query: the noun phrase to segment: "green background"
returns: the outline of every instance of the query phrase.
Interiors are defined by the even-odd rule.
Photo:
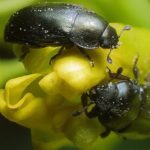
[[[110,22],[114,22],[128,24],[145,28],[150,28],[150,16],[149,18],[150,10],[150,0],[65,0],[60,0],[57,2],[69,2],[79,4],[91,9],[95,11],[101,15],[105,18]],[[0,0],[0,87],[3,88],[7,80],[21,75],[26,74],[26,72],[23,65],[19,62],[15,58],[12,51],[12,45],[4,42],[3,39],[3,34],[4,28],[11,14],[17,10],[31,4],[35,3],[42,2],[42,1],[36,0]],[[30,133],[29,129],[24,128],[11,122],[10,122],[2,117],[0,117],[0,149],[11,150],[32,150],[31,142]],[[95,149],[108,150],[138,150],[144,149],[145,150],[149,150],[150,144],[149,139],[145,140],[138,141],[134,140],[123,140],[115,136],[114,137],[110,137],[104,142],[100,142]],[[63,150],[76,150],[79,148],[65,146],[60,149]],[[53,1],[51,2],[56,2],[57,0]]]

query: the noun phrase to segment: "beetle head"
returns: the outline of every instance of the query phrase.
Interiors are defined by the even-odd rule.
[[[110,49],[117,48],[119,38],[117,34],[115,29],[110,26],[108,26],[103,33],[100,38],[100,46],[103,48],[109,48]]]

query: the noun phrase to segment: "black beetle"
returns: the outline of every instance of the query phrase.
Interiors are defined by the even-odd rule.
[[[60,3],[43,3],[26,7],[18,11],[12,15],[7,25],[6,25],[4,37],[5,41],[13,42],[23,44],[29,46],[37,47],[56,46],[65,46],[74,44],[79,47],[83,54],[91,61],[90,57],[85,53],[84,54],[83,49],[96,49],[99,47],[112,49],[118,47],[118,40],[120,36],[118,36],[115,29],[109,25],[109,23],[100,16],[93,12],[80,6],[72,4]],[[125,26],[124,30],[128,30],[130,26]],[[108,60],[111,64],[111,59],[109,58],[110,52],[108,55]]]
[[[150,110],[149,105],[148,94],[150,87],[145,84],[140,85],[139,83],[138,85],[138,68],[136,67],[137,61],[139,59],[136,59],[133,69],[134,77],[135,75],[135,80],[132,80],[128,77],[121,74],[121,72],[124,70],[120,67],[117,71],[117,73],[112,73],[110,69],[109,70],[109,75],[111,79],[112,80],[107,83],[103,84],[99,84],[93,87],[87,92],[82,95],[81,100],[82,98],[82,102],[83,110],[81,111],[77,111],[73,113],[73,116],[77,116],[81,114],[83,112],[85,113],[87,117],[91,118],[98,117],[99,120],[102,125],[106,128],[105,132],[101,133],[101,137],[105,137],[109,135],[110,131],[114,131],[116,133],[121,134],[125,139],[126,137],[126,133],[137,133],[142,135],[147,136],[149,129],[144,129],[142,128],[148,124],[143,123],[143,127],[137,127],[142,125],[141,121],[145,119],[147,123],[150,122],[149,114]],[[91,105],[95,105],[90,109],[90,111],[88,107]],[[146,105],[147,102],[147,107]],[[144,109],[147,108],[149,109]]]

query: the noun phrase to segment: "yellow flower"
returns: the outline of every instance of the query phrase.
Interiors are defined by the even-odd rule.
[[[50,48],[44,49],[32,49],[30,54],[29,52],[24,60],[26,68],[33,74],[31,74],[10,80],[6,83],[5,89],[1,93],[2,100],[0,106],[1,113],[8,119],[24,126],[32,129],[33,133],[38,130],[51,135],[51,132],[59,132],[65,134],[66,137],[76,144],[82,146],[94,142],[99,135],[104,129],[98,122],[96,118],[92,124],[90,120],[83,115],[79,117],[73,117],[72,114],[75,111],[81,109],[80,102],[80,95],[85,91],[99,82],[100,80],[105,78],[106,71],[106,63],[105,59],[107,52],[101,53],[97,50],[98,51],[89,52],[91,56],[95,63],[95,67],[92,68],[88,60],[79,52],[77,48],[73,48],[67,51],[62,55],[55,61],[53,62],[52,67],[49,64],[50,59],[50,55],[46,55],[47,52],[51,53],[54,48]],[[42,58],[42,54],[46,56]],[[46,61],[48,63],[45,68]],[[44,59],[43,62],[39,59]]]
[[[15,46],[15,51],[17,58],[22,55],[23,50],[27,50],[29,51],[23,60],[24,65],[30,74],[25,76],[9,80],[6,84],[5,89],[0,90],[0,112],[8,119],[24,126],[32,129],[34,143],[40,148],[45,146],[45,150],[51,147],[53,149],[58,148],[60,144],[69,143],[69,142],[63,135],[80,147],[93,143],[98,138],[100,133],[104,131],[104,127],[99,123],[97,119],[90,120],[83,114],[78,117],[73,117],[72,113],[77,110],[81,110],[80,98],[81,94],[100,82],[109,79],[106,69],[107,65],[114,73],[119,66],[124,68],[123,74],[133,78],[132,69],[134,60],[139,54],[139,59],[138,66],[140,70],[140,82],[142,83],[149,73],[150,61],[149,55],[150,51],[150,47],[149,40],[150,30],[134,28],[132,28],[131,31],[125,32],[120,39],[123,43],[119,48],[112,51],[111,56],[113,63],[109,65],[106,60],[108,50],[101,49],[95,50],[85,50],[86,52],[94,61],[95,66],[92,68],[89,62],[80,52],[75,46],[65,51],[53,61],[52,65],[49,65],[50,57],[59,50],[59,48],[49,47],[41,49],[33,49],[20,46]],[[52,135],[57,138],[52,139],[47,136],[47,143],[50,142],[51,144],[45,145],[45,142],[36,142],[40,139],[36,138],[37,132],[49,135]],[[123,26],[116,24],[114,26],[116,27],[119,33]]]

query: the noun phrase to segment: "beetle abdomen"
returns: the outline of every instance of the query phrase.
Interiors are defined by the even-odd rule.
[[[69,5],[61,3],[50,3],[48,4],[47,4],[31,6],[24,8],[14,14],[10,19],[6,27],[5,32],[5,40],[7,41],[19,43],[28,45],[37,46],[45,46],[53,44],[56,45],[67,43],[71,42],[70,41],[68,37],[68,35],[70,32],[78,11],[81,7],[74,5]]]

